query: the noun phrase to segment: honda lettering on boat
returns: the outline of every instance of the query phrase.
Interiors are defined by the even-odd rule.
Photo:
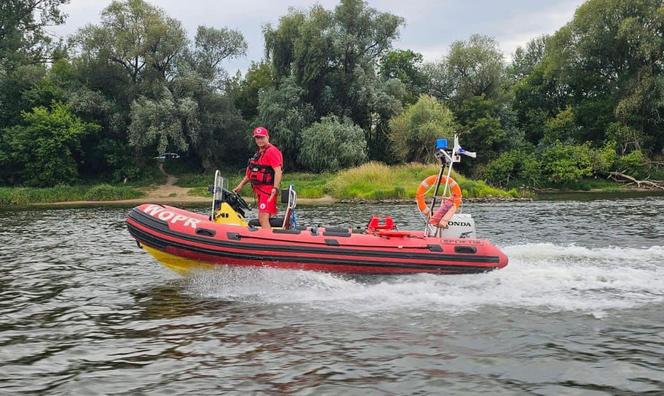
[[[448,224],[448,226],[456,226],[467,227],[471,227],[471,224],[468,222],[462,222],[450,221]]]

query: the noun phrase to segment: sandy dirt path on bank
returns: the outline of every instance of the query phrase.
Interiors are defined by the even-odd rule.
[[[167,178],[166,183],[156,187],[150,187],[140,188],[138,189],[146,194],[143,197],[125,200],[103,201],[71,201],[48,203],[38,203],[30,206],[54,206],[58,207],[95,206],[133,206],[145,203],[154,203],[175,205],[178,204],[202,204],[210,202],[210,198],[188,195],[191,188],[180,187],[176,185],[178,178],[167,173],[164,169],[163,164],[159,164],[159,169]]]

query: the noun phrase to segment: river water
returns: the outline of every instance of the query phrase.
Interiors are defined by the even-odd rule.
[[[478,235],[493,241],[511,257],[507,268],[487,274],[448,276],[424,275],[358,279],[322,273],[268,269],[221,269],[183,278],[166,270],[136,246],[125,228],[126,208],[6,211],[0,213],[0,394],[27,393],[54,394],[235,394],[258,393],[337,394],[545,394],[550,395],[664,393],[664,196],[626,199],[565,200],[465,205],[478,224]],[[372,214],[392,214],[402,229],[421,228],[413,205],[337,206],[299,208],[301,223],[362,226]]]

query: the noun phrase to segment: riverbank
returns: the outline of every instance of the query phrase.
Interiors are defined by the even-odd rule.
[[[108,207],[130,207],[137,206],[144,203],[150,203],[174,206],[187,206],[202,207],[210,204],[210,198],[204,197],[191,196],[186,198],[169,197],[163,198],[150,198],[146,197],[137,199],[120,200],[110,201],[69,201],[45,203],[35,203],[27,205],[28,207],[45,209],[50,208]],[[377,204],[399,204],[414,203],[414,199],[385,199],[373,200],[351,199],[336,199],[330,196],[326,196],[318,198],[298,198],[298,206],[318,206],[338,204],[350,204],[354,205]],[[532,201],[534,198],[510,198],[487,197],[483,198],[466,198],[463,202],[495,202],[518,201]],[[253,197],[243,197],[252,203]]]
[[[60,186],[49,188],[0,188],[0,208],[23,207],[87,207],[104,206],[131,207],[147,202],[179,206],[206,206],[210,201],[211,196],[206,187],[214,177],[210,174],[196,174],[188,173],[172,175],[165,173],[165,183],[159,185],[137,186],[98,184],[86,186]],[[282,182],[283,186],[293,184],[298,192],[298,205],[310,205],[388,203],[399,203],[412,202],[417,188],[422,180],[428,176],[438,172],[437,165],[411,164],[389,166],[374,162],[335,173],[314,174],[306,173],[287,173]],[[619,195],[642,194],[643,189],[630,188],[620,184],[603,182],[599,187],[584,191],[571,191],[548,189],[534,192],[530,191],[504,190],[490,186],[482,181],[468,179],[456,173],[452,176],[462,186],[463,197],[466,202],[525,201],[546,197],[560,197],[577,194],[604,194]],[[241,175],[237,172],[228,171],[228,186],[233,187],[239,182]],[[243,193],[247,199],[252,198],[250,188],[245,186]]]
[[[648,196],[657,196],[664,195],[664,192],[641,189],[627,189],[623,191],[606,191],[602,190],[582,191],[549,191],[529,197],[501,197],[464,198],[464,202],[469,203],[525,202],[546,200],[557,201],[563,200],[590,201],[598,199],[614,199],[637,198]],[[185,197],[150,197],[146,196],[142,198],[110,201],[70,201],[43,203],[36,203],[14,207],[24,207],[44,209],[53,208],[111,207],[131,207],[146,203],[153,203],[173,206],[204,207],[210,205],[210,197],[189,196]],[[298,206],[319,206],[339,204],[358,205],[383,204],[402,204],[413,203],[414,199],[379,199],[375,200],[359,199],[336,199],[330,195],[318,198],[298,198]],[[245,196],[249,202],[253,204],[253,198]],[[4,207],[8,209],[13,207]]]

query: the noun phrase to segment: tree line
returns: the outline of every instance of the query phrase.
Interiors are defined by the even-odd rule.
[[[144,0],[116,0],[102,11],[100,23],[87,25],[65,40],[53,41],[44,29],[65,20],[60,7],[69,0],[6,0],[0,4],[0,184],[36,186],[77,183],[88,179],[116,181],[138,179],[161,153],[176,152],[194,169],[209,170],[223,165],[242,166],[253,149],[249,131],[256,125],[265,125],[284,154],[286,170],[333,171],[372,160],[393,163],[431,161],[435,138],[459,134],[465,147],[478,153],[477,160],[464,162],[462,171],[497,185],[535,187],[572,185],[582,179],[617,171],[643,178],[656,171],[663,153],[664,68],[664,7],[659,0],[589,0],[578,8],[572,20],[552,35],[534,38],[508,61],[493,38],[477,34],[452,44],[447,55],[435,62],[424,62],[421,53],[392,47],[405,21],[401,17],[372,8],[363,0],[342,0],[333,10],[317,5],[305,10],[292,9],[274,25],[264,25],[265,56],[243,74],[229,75],[223,67],[226,60],[244,55],[248,45],[240,32],[223,27],[199,26],[192,40],[179,21]]]

